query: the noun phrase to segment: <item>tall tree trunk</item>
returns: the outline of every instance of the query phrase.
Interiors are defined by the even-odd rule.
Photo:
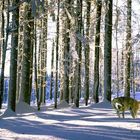
[[[34,19],[31,15],[30,23],[28,24],[32,25],[30,27],[31,32],[30,30],[30,39],[31,43],[30,50],[30,60],[29,58],[30,64],[30,71],[29,84],[29,95],[30,97],[29,98],[31,98],[32,88],[32,83],[33,69],[33,59],[34,45],[34,40],[33,42],[34,36]],[[30,99],[29,100],[29,105],[30,103]]]
[[[44,104],[43,103],[44,93],[44,85],[45,87],[44,82],[44,72],[46,71],[44,65],[45,67],[45,55],[44,40],[44,30],[43,32],[44,28],[44,20],[43,18],[41,24],[42,22],[42,29],[40,30],[42,30],[41,34],[40,45],[41,43],[40,50],[40,75],[41,73],[40,77],[41,75],[40,80],[40,85],[41,83],[40,88],[40,103]]]
[[[4,35],[5,33],[5,26],[4,28],[5,24],[5,23],[4,19],[5,21],[4,14],[4,3],[5,5],[4,1],[5,0],[3,0],[2,5],[2,29],[3,27],[2,32],[2,36],[3,40],[2,47],[2,65],[1,69],[0,82],[0,110],[2,107],[3,96],[4,82],[4,77],[5,63],[6,56],[7,44],[8,40],[9,28],[9,10],[7,7],[7,18],[6,25],[7,23],[6,28],[6,35]],[[7,1],[8,3],[9,4],[9,0]],[[9,5],[7,6],[9,7]]]
[[[74,104],[75,102],[76,107],[79,107],[79,101],[80,95],[79,97],[80,93],[81,81],[81,56],[82,44],[81,40],[82,42],[82,11],[83,1],[81,0],[77,0],[77,5],[76,9],[77,7],[76,16],[76,38],[77,36],[76,41],[76,47],[75,45],[78,57],[78,62],[76,62],[77,64],[76,63],[75,78],[75,86],[76,84],[75,91],[75,99]]]
[[[119,15],[118,2],[118,0],[116,2],[116,18],[115,22],[116,34],[116,60],[117,58],[116,62],[117,60],[116,65],[117,65],[116,68],[117,66],[116,73],[116,85],[117,89],[116,87],[117,91],[117,98],[119,95],[119,55],[118,42],[118,29]]]
[[[34,36],[33,31],[34,33],[34,21],[32,21],[31,32],[31,48],[30,52],[31,50],[30,55],[30,77],[29,81],[30,79],[29,84],[29,91],[30,89],[29,93],[31,94],[32,92],[32,84],[33,70],[33,57],[34,45],[33,40]],[[32,18],[32,20],[33,20],[33,19]],[[32,95],[30,95],[30,96],[31,96]]]
[[[131,63],[132,63],[131,67],[132,71],[132,78],[131,83],[132,81],[132,87],[133,96],[134,100],[136,97],[136,93],[135,88],[136,88],[135,83],[135,65],[134,54],[132,54],[131,59]]]
[[[132,48],[131,45],[131,10],[132,2],[131,0],[127,0],[127,18],[126,33],[126,40],[125,55],[125,81],[124,90],[124,94],[126,97],[130,97],[130,78],[131,80],[130,75],[131,59]]]
[[[55,66],[56,70],[55,79],[56,77],[55,82],[55,94],[54,92],[55,96],[55,108],[57,108],[57,103],[58,89],[58,60],[59,62],[58,58],[59,44],[59,29],[60,23],[59,25],[60,19],[59,20],[60,14],[60,0],[58,0],[57,3],[57,25],[56,30],[57,28],[56,35],[56,68]]]
[[[52,94],[53,91],[53,89],[54,85],[53,87],[54,83],[54,50],[55,44],[53,40],[52,49],[52,53],[51,57],[52,55],[51,62],[51,72],[50,85],[50,98],[52,101],[53,96],[53,92]]]
[[[95,52],[94,67],[94,83],[93,94],[94,100],[96,103],[99,102],[99,55],[100,47],[99,49],[100,45],[100,28],[101,16],[102,2],[101,0],[97,0],[97,4],[96,9],[97,7],[96,12],[96,27],[95,42]]]
[[[104,100],[103,98],[104,102],[107,98],[108,101],[111,101],[111,75],[112,61],[111,63],[112,59],[112,11],[113,5],[111,4],[113,4],[112,0],[107,0],[109,1],[105,1],[106,8],[105,23],[105,37],[104,52]]]
[[[40,49],[39,56],[40,62],[38,63],[39,67],[39,71],[40,75],[39,81],[40,87],[39,86],[40,98],[40,104],[44,104],[45,103],[46,93],[46,84],[47,68],[47,33],[48,17],[48,11],[47,9],[48,5],[48,1],[46,0],[44,2],[44,11],[43,18],[42,18],[40,23],[41,25],[40,40],[39,44],[40,42],[39,49]]]
[[[1,61],[2,65],[0,76],[0,110],[2,108],[3,94],[3,90],[4,86],[3,88],[4,84],[4,72],[3,68],[4,66],[3,62],[4,54],[3,55],[4,49],[4,41],[5,43],[4,38],[4,32],[5,34],[4,28],[5,24],[4,11],[4,0],[2,0],[2,10],[1,8],[2,12],[1,10],[2,15],[1,13],[2,18],[2,22],[1,25],[2,23],[1,28],[1,36],[2,40],[1,47],[1,53],[2,57],[1,55],[2,59]]]
[[[85,9],[87,9],[86,22],[86,39],[87,37],[86,41],[87,41],[85,48],[85,105],[88,105],[89,93],[89,69],[90,59],[89,61],[90,55],[90,38],[89,34],[90,30],[89,32],[90,28],[90,15],[91,5],[91,1],[88,0],[86,4],[87,8]]]
[[[121,86],[122,91],[124,88],[124,51],[123,53],[124,49],[122,47],[121,54],[121,73],[120,71],[121,77],[120,76]]]
[[[20,5],[19,10],[20,11],[19,16],[19,39],[18,43],[19,41],[18,47],[18,51],[17,66],[17,84],[16,89],[17,87],[16,92],[16,99],[18,102],[19,98],[19,94],[20,90],[21,86],[20,88],[21,84],[21,66],[23,55],[23,24],[24,20],[23,22],[24,9],[23,5]]]
[[[62,37],[64,50],[63,51],[63,59],[62,57],[63,61],[62,59],[63,63],[63,68],[64,72],[63,77],[64,78],[63,81],[64,79],[63,84],[63,98],[68,104],[69,102],[69,64],[70,58],[69,60],[70,56],[69,58],[70,54],[69,55],[70,51],[69,53],[70,49],[70,31],[69,33],[70,29],[70,19],[69,19],[67,11],[68,11],[69,13],[70,9],[71,0],[65,0],[64,3],[63,15],[61,16],[63,16],[62,23],[63,21],[62,32]]]
[[[18,36],[19,20],[19,7],[18,7],[12,11],[12,22],[13,26],[12,27],[13,33],[12,31],[11,47],[11,52],[10,67],[10,74],[9,89],[8,104],[8,108],[15,112],[16,96],[16,86],[17,70],[17,57],[18,51],[17,53],[18,47]],[[19,0],[13,0],[12,3],[12,7],[16,6],[17,3],[19,3]]]
[[[3,39],[2,40],[3,36],[3,27],[2,29],[3,23],[3,9],[2,11],[3,7],[3,0],[2,2],[1,0],[0,5],[2,5],[0,8],[0,65],[1,63],[1,59],[2,51]]]
[[[29,81],[30,79],[29,84],[29,91],[30,89],[29,93],[31,94],[32,92],[32,85],[33,79],[32,81],[33,75],[33,54],[34,48],[33,39],[33,35],[31,32],[31,39],[32,37],[31,42],[32,40],[31,45],[31,50],[30,54],[31,52],[30,59],[30,77]],[[32,29],[31,29],[33,33],[34,28],[33,30],[34,26],[35,25],[32,25]],[[31,23],[33,24],[35,23]],[[31,96],[32,95],[30,95],[30,96]]]
[[[44,3],[44,16],[42,20],[42,25],[43,23],[42,27],[43,25],[43,74],[42,72],[43,76],[42,78],[43,82],[42,90],[43,94],[42,99],[42,103],[45,103],[46,93],[46,84],[47,80],[46,82],[47,78],[46,80],[47,74],[47,35],[48,21],[48,0],[45,0]]]
[[[25,19],[23,27],[24,29],[23,28],[24,34],[23,55],[22,67],[21,74],[21,88],[20,93],[19,102],[22,101],[28,104],[30,104],[30,95],[31,97],[30,88],[30,68],[31,64],[30,60],[32,53],[31,55],[32,45],[32,31],[33,23],[33,19],[31,15],[31,6],[29,2],[24,2],[24,21]]]
[[[39,107],[39,109],[42,101],[42,68],[41,70],[42,62],[41,60],[42,56],[41,58],[42,46],[43,46],[42,43],[43,43],[42,38],[42,32],[41,33],[40,31],[39,38],[39,47],[38,54],[39,52],[38,57],[38,84],[39,98],[38,103]],[[41,27],[41,31],[42,31],[42,20],[40,21]]]
[[[34,19],[34,76],[35,74],[34,78],[35,76],[34,82],[35,80],[35,90],[37,102],[37,107],[39,111],[40,109],[39,96],[38,80],[38,75],[37,62],[37,35],[36,30],[37,30],[36,26],[36,22]]]

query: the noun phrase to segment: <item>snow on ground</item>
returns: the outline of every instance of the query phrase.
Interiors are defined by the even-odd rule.
[[[38,112],[31,113],[17,114],[16,116],[6,117],[0,119],[0,140],[61,140],[65,139],[70,140],[140,140],[140,112],[138,118],[133,120],[129,113],[130,112],[126,112],[126,119],[121,119],[117,117],[115,112],[109,104],[104,102],[97,104],[92,104],[86,107],[82,105],[79,109],[68,107],[64,108],[62,104],[66,105],[65,103],[61,103],[61,109],[52,110],[54,109],[45,108],[43,107],[42,111]]]

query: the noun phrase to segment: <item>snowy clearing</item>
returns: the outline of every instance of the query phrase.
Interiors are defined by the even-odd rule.
[[[78,109],[73,108],[69,107],[55,110],[52,110],[48,108],[39,112],[19,114],[15,116],[11,117],[5,117],[0,120],[0,140],[61,140],[65,139],[72,140],[140,140],[140,112],[137,119],[133,119],[127,111],[125,119],[121,119],[117,117],[115,112],[112,108],[110,104],[105,103],[101,102],[103,103],[89,105],[88,107],[83,106]]]

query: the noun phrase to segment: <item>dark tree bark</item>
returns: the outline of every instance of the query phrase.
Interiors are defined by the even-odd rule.
[[[0,20],[1,24],[0,25],[0,39],[1,37],[0,42],[0,62],[1,64],[1,59],[2,51],[3,39],[2,40],[3,36],[3,29],[4,31],[3,26],[3,16],[4,18],[3,13],[3,7],[4,9],[3,4],[3,0],[0,2],[0,5],[2,5],[0,8]]]
[[[12,11],[12,24],[13,24],[12,28],[13,32],[12,31],[11,47],[11,52],[10,67],[10,74],[9,89],[8,104],[8,108],[15,112],[16,100],[16,86],[17,70],[17,57],[18,51],[17,53],[18,47],[18,36],[19,20],[19,7],[18,7]],[[17,3],[19,3],[19,0],[13,0],[12,3],[13,8],[15,6],[16,6]]]
[[[2,0],[2,15],[1,13],[2,19],[1,32],[1,36],[2,40],[1,47],[2,55],[1,53],[2,57],[2,61],[1,59],[2,63],[1,61],[2,65],[0,79],[0,110],[2,108],[3,94],[4,79],[4,69],[3,71],[4,67],[4,63],[6,62],[3,63],[4,60],[3,60],[5,56],[3,53],[4,51],[4,41],[5,43],[4,38],[4,31],[5,33],[4,28],[5,24],[4,11],[4,0]]]
[[[31,97],[30,88],[30,68],[31,64],[30,60],[32,53],[31,55],[32,45],[32,31],[33,23],[33,19],[31,15],[31,6],[29,2],[24,2],[24,21],[25,19],[23,27],[24,29],[23,28],[24,34],[23,55],[22,67],[21,74],[21,86],[19,102],[22,101],[28,104],[30,104],[30,95]]]
[[[37,30],[36,26],[36,22],[34,19],[34,73],[35,77],[34,75],[35,80],[34,78],[35,84],[35,90],[37,102],[37,107],[39,111],[40,109],[39,95],[38,81],[38,75],[37,62],[37,35],[36,30]]]
[[[78,57],[78,61],[76,65],[75,76],[75,97],[74,101],[75,100],[74,102],[76,107],[79,107],[79,103],[80,93],[81,89],[80,91],[81,83],[81,58],[82,54],[81,56],[82,44],[82,13],[83,1],[81,0],[77,0],[77,4],[76,2],[77,5],[76,10],[77,8],[76,13],[76,38],[77,36],[76,41],[76,49]]]
[[[117,64],[116,68],[117,66],[116,73],[116,81],[117,93],[117,97],[119,97],[119,55],[118,42],[118,29],[119,15],[118,2],[118,0],[116,2],[116,18],[115,22],[116,34],[116,50],[117,48],[116,56],[117,57],[116,60],[117,58],[116,62],[117,60],[116,66]]]
[[[111,101],[111,72],[112,74],[111,70],[112,66],[111,60],[112,62],[112,48],[111,50],[112,46],[112,11],[113,5],[111,4],[113,4],[112,0],[109,0],[105,1],[106,8],[105,23],[105,37],[104,52],[104,100],[108,99],[106,100]]]
[[[29,59],[30,63],[30,78],[29,81],[30,79],[29,84],[29,89],[30,91],[29,92],[31,97],[32,89],[32,84],[33,70],[33,59],[34,45],[34,39],[33,41],[34,35],[34,20],[32,17],[31,21],[32,19],[31,26],[32,24],[31,29],[31,38],[30,36],[31,40],[31,44],[30,57],[30,61]]]
[[[63,49],[63,59],[62,57],[63,65],[62,63],[63,67],[63,92],[62,90],[63,94],[63,100],[65,100],[68,104],[69,102],[69,69],[70,53],[70,31],[69,33],[70,29],[70,19],[69,19],[67,11],[68,11],[69,13],[70,9],[71,0],[65,0],[64,3],[64,7],[62,17],[63,26],[62,27],[62,33]]]
[[[96,9],[97,7],[96,12],[96,27],[95,42],[95,51],[94,66],[94,85],[93,92],[93,96],[95,103],[98,103],[99,101],[99,55],[100,47],[99,49],[100,45],[100,30],[101,14],[102,2],[101,0],[97,0],[97,4]]]
[[[60,0],[58,0],[57,5],[57,25],[56,29],[57,27],[56,40],[56,72],[55,79],[56,77],[55,82],[55,94],[54,92],[55,96],[54,94],[55,98],[54,96],[55,100],[55,106],[53,107],[57,108],[57,103],[58,89],[58,74],[59,76],[58,71],[58,60],[59,62],[58,57],[59,51],[58,53],[59,49],[59,29],[60,23],[59,25],[60,20],[59,16],[60,18]]]
[[[42,64],[41,62],[42,68],[42,88],[41,86],[42,90],[41,88],[42,94],[42,99],[41,99],[42,101],[40,102],[45,103],[46,93],[46,82],[47,78],[46,80],[47,74],[47,34],[48,30],[47,32],[48,24],[48,0],[45,0],[44,3],[44,13],[43,17],[44,16],[42,20],[42,27],[43,31],[42,34],[43,32],[42,39],[43,43],[41,44],[43,45],[42,48],[42,55],[41,53],[42,60]]]
[[[124,48],[122,48],[121,53],[121,59],[120,66],[121,64],[120,73],[120,79],[121,83],[120,87],[123,91],[124,87]]]
[[[125,77],[124,81],[125,79],[124,84],[125,82],[124,89],[124,94],[126,97],[130,97],[130,83],[131,79],[130,75],[131,67],[131,55],[132,51],[131,42],[131,10],[132,2],[131,0],[127,0],[127,18],[126,33],[126,43],[125,47],[126,45],[125,50]]]
[[[90,19],[91,5],[91,1],[89,0],[87,0],[86,4],[88,5],[86,5],[87,7],[86,23],[86,40],[87,40],[85,48],[85,105],[87,106],[88,105],[89,95],[89,68],[90,66],[89,67],[90,62],[89,57],[90,59],[90,44],[89,46],[90,41],[89,43],[90,39],[88,38],[90,38],[89,34],[90,30]]]
[[[19,16],[19,39],[18,43],[19,41],[18,47],[18,51],[17,66],[17,79],[16,94],[16,99],[18,102],[19,98],[19,95],[21,83],[21,66],[23,55],[23,21],[24,23],[23,19],[24,9],[23,5],[20,5],[19,10],[20,11]]]
[[[51,72],[50,85],[50,97],[51,101],[53,97],[53,92],[52,94],[53,90],[54,85],[53,87],[54,83],[54,51],[55,43],[53,41],[52,48],[52,53],[51,57],[52,55],[51,62]]]

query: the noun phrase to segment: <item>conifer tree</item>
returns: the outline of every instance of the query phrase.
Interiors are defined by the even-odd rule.
[[[9,34],[10,30],[9,23],[9,7],[10,1],[8,0],[4,1],[6,0],[3,0],[2,3],[2,32],[1,30],[2,38],[2,62],[1,66],[0,81],[0,110],[2,107],[3,98],[4,82],[4,78],[5,66],[6,54],[8,39]],[[6,21],[5,19],[4,12],[5,8],[5,4],[6,4],[8,5],[6,10],[7,12],[6,17]],[[6,30],[5,27],[5,20],[6,22]]]
[[[125,74],[124,85],[125,83],[124,88],[124,93],[126,97],[130,97],[130,80],[131,82],[130,77],[131,79],[130,74],[131,70],[130,72],[131,66],[131,55],[132,51],[131,42],[131,10],[132,2],[131,0],[127,0],[127,17],[126,32],[126,38],[125,53]]]
[[[17,67],[17,57],[18,51],[17,53],[18,47],[18,37],[19,21],[19,5],[17,8],[16,4],[19,3],[19,0],[12,0],[12,6],[15,7],[16,7],[12,12],[12,32],[11,47],[11,52],[10,67],[10,73],[9,88],[8,104],[8,108],[15,112],[16,102],[16,89]]]
[[[76,47],[75,45],[76,49],[75,47],[77,53],[78,59],[78,61],[76,63],[75,76],[74,74],[75,78],[75,97],[74,102],[76,107],[79,107],[79,103],[80,93],[81,89],[80,91],[81,85],[81,58],[82,54],[81,56],[82,44],[82,12],[83,4],[83,0],[77,0],[76,3],[77,1],[76,6]]]
[[[111,70],[112,66],[112,61],[111,63],[112,59],[112,16],[113,2],[112,0],[109,0],[105,1],[106,12],[105,19],[105,34],[104,49],[104,98],[102,99],[106,100],[111,101],[111,74],[112,74]]]
[[[90,65],[89,67],[90,62],[89,57],[90,59],[90,38],[89,34],[90,30],[90,18],[91,6],[91,2],[92,1],[88,0],[86,2],[87,9],[86,7],[87,12],[86,10],[87,13],[86,18],[86,39],[87,43],[86,41],[85,52],[85,105],[88,105],[89,93],[89,71],[90,69],[89,70]]]
[[[32,31],[32,27],[34,26],[33,22],[33,18],[31,12],[31,5],[30,1],[23,3],[24,7],[24,18],[25,22],[24,20],[23,30],[24,34],[23,47],[23,58],[22,62],[21,79],[21,87],[20,91],[19,102],[24,102],[28,104],[30,104],[30,95],[31,97],[30,88],[30,69],[31,64],[30,60],[32,53],[31,53],[33,45],[32,44],[32,38],[33,40],[32,36],[33,32]]]
[[[101,18],[101,14],[102,2],[101,0],[97,0],[96,7],[96,27],[95,42],[95,49],[94,64],[94,81],[93,94],[94,100],[96,103],[99,102],[99,57],[100,51],[99,53],[100,49],[100,28],[101,24],[100,26]]]

